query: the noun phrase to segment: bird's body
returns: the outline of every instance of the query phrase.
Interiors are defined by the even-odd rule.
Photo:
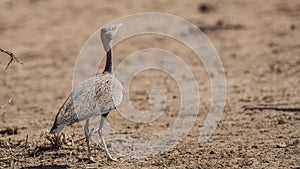
[[[89,158],[92,161],[94,161],[91,153],[89,141],[90,134],[89,127],[89,119],[95,116],[101,115],[101,120],[99,125],[98,132],[106,152],[108,159],[116,161],[110,154],[108,150],[102,133],[102,129],[104,122],[104,118],[108,115],[109,111],[116,108],[121,102],[123,95],[122,90],[122,86],[119,80],[115,77],[113,73],[112,54],[112,39],[116,34],[118,28],[122,25],[114,25],[101,29],[100,35],[106,55],[106,64],[104,69],[103,74],[95,76],[85,80],[80,83],[75,87],[70,95],[64,103],[59,110],[57,114],[53,125],[50,131],[51,134],[61,132],[65,126],[68,126],[80,121],[86,121],[84,128],[88,150]]]
[[[85,80],[77,85],[74,89],[71,94],[64,103],[57,114],[55,121],[50,133],[54,133],[59,132],[63,130],[64,126],[68,126],[80,121],[86,120],[94,116],[105,114],[111,110],[116,108],[121,102],[123,95],[122,90],[122,86],[119,80],[109,73],[105,73]]]

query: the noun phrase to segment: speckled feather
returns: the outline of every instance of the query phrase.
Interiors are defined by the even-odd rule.
[[[50,133],[54,133],[62,131],[65,126],[71,125],[79,121],[82,121],[88,119],[93,116],[104,114],[120,105],[123,95],[122,90],[122,86],[120,82],[114,75],[109,73],[105,73],[88,79],[78,84],[67,99],[59,110],[57,115],[53,126]]]

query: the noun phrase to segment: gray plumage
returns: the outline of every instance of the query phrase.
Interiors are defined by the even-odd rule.
[[[122,86],[119,80],[109,73],[105,73],[88,79],[78,84],[59,110],[57,115],[53,126],[50,133],[54,133],[62,131],[65,126],[68,126],[80,121],[86,120],[94,116],[107,113],[109,111],[116,108],[121,102],[123,95],[122,90]]]
[[[122,90],[122,86],[119,80],[115,78],[113,73],[112,54],[112,39],[116,34],[118,28],[122,25],[114,25],[101,29],[100,34],[104,49],[106,53],[106,63],[105,68],[103,74],[95,76],[85,80],[77,85],[59,110],[57,114],[53,125],[49,133],[54,133],[61,132],[65,126],[68,126],[80,121],[86,121],[84,128],[87,145],[88,149],[89,159],[94,162],[91,152],[89,142],[90,133],[89,128],[89,118],[96,116],[101,115],[101,119],[98,130],[98,133],[105,149],[108,159],[116,161],[110,154],[108,150],[102,133],[102,129],[104,122],[104,118],[108,115],[109,111],[116,108],[121,102],[123,95]]]

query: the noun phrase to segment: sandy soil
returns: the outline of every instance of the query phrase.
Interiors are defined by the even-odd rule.
[[[135,3],[128,1],[62,1],[58,0],[48,1],[27,0],[21,1],[1,0],[0,5],[0,47],[14,52],[26,65],[14,64],[5,71],[5,67],[8,57],[1,53],[0,58],[0,82],[1,86],[0,105],[6,104],[11,97],[12,102],[0,109],[0,168],[152,168],[300,168],[300,87],[300,41],[300,2],[296,0],[280,1],[282,0],[250,1],[235,0],[227,1],[143,1]],[[79,140],[85,136],[79,124],[66,128],[65,132],[69,140],[74,140],[73,145],[63,145],[57,149],[50,144],[49,137],[45,132],[50,129],[58,109],[72,90],[72,77],[74,65],[80,50],[89,36],[105,24],[117,18],[131,14],[148,11],[167,12],[184,18],[201,28],[211,41],[219,53],[225,69],[227,81],[227,101],[222,120],[211,138],[206,143],[198,143],[198,138],[210,104],[210,87],[207,74],[200,60],[190,56],[188,50],[179,50],[178,44],[169,39],[160,39],[156,37],[139,37],[131,39],[116,47],[115,67],[128,55],[135,50],[151,47],[158,47],[177,53],[190,67],[197,76],[201,97],[201,109],[196,123],[188,136],[172,149],[159,155],[143,159],[120,158],[120,162],[108,162],[102,149],[92,145],[93,155],[102,162],[98,164],[86,162],[87,154],[85,140]],[[138,75],[132,83],[131,98],[135,107],[140,110],[145,110],[149,107],[147,99],[149,89],[157,87],[167,91],[168,101],[164,116],[157,121],[147,125],[121,120],[117,112],[113,111],[108,117],[108,122],[119,131],[132,136],[150,135],[168,128],[178,113],[179,89],[171,78],[159,71],[147,71]],[[247,105],[253,109],[246,109]]]

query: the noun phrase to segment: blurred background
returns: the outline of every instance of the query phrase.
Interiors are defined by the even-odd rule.
[[[193,0],[179,1],[170,0],[136,1],[111,1],[97,0],[75,1],[57,0],[48,1],[42,0],[26,0],[22,1],[0,0],[0,48],[12,51],[25,65],[14,63],[5,71],[5,67],[10,58],[5,54],[0,52],[0,105],[7,105],[0,108],[0,167],[44,167],[79,168],[103,166],[109,168],[164,168],[168,167],[189,168],[239,168],[243,167],[256,168],[300,168],[299,156],[300,122],[299,105],[300,91],[300,41],[300,2],[296,0],[283,1],[279,0],[253,1],[234,0],[226,1],[197,1]],[[157,156],[144,159],[132,159],[123,156],[119,162],[106,162],[104,151],[93,144],[92,149],[97,158],[102,160],[102,164],[87,164],[85,157],[87,156],[85,141],[79,140],[85,136],[79,124],[66,128],[65,132],[69,141],[73,141],[72,145],[64,145],[58,150],[52,148],[47,133],[51,126],[58,110],[72,90],[73,69],[81,48],[92,34],[105,24],[120,17],[142,12],[165,12],[184,18],[200,28],[210,40],[219,54],[225,70],[227,81],[227,101],[222,120],[212,137],[206,143],[198,143],[199,134],[209,108],[211,91],[208,76],[202,63],[188,48],[173,39],[157,36],[144,35],[128,39],[115,47],[114,67],[134,51],[147,48],[161,48],[174,53],[183,59],[196,76],[201,96],[201,109],[194,127],[188,136],[172,149]],[[123,118],[115,110],[107,118],[107,122],[122,133],[135,137],[148,136],[166,130],[176,118],[179,110],[180,92],[174,80],[161,71],[148,70],[138,74],[132,83],[130,94],[132,103],[138,110],[147,110],[149,106],[148,99],[149,92],[153,89],[158,88],[165,92],[168,99],[164,115],[152,123],[142,124],[131,122]],[[101,73],[103,69],[103,62],[98,69]]]

